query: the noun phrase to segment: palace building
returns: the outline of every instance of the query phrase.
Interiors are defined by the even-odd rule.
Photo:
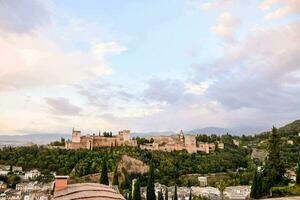
[[[96,147],[101,147],[122,146],[137,146],[137,144],[136,140],[132,140],[130,137],[130,131],[128,130],[119,131],[118,135],[114,136],[100,136],[93,134],[94,135],[89,135],[81,136],[81,131],[78,131],[73,129],[72,133],[72,137],[71,141],[67,141],[65,145],[66,149],[89,149],[91,150]]]
[[[140,145],[140,149],[144,149],[156,151],[165,151],[169,152],[174,151],[178,151],[185,150],[189,153],[195,153],[199,151],[202,152],[209,153],[213,151],[217,148],[222,149],[224,149],[224,143],[203,143],[201,142],[197,143],[195,135],[184,135],[182,129],[178,135],[164,136],[159,136],[151,137],[154,141],[153,143],[143,144],[145,145]]]

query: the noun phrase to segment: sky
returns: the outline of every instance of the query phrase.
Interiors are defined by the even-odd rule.
[[[252,132],[270,129],[274,125],[279,126],[300,118],[300,0],[154,0],[150,1],[132,0],[87,0],[0,0],[0,135],[43,133],[70,133],[73,127],[87,133],[98,131],[116,131],[129,129],[133,132],[192,130],[207,127],[238,128],[244,132]]]

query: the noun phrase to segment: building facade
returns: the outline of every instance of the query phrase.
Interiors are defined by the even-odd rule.
[[[166,136],[159,136],[151,137],[154,141],[153,143],[143,144],[145,145],[140,145],[140,148],[143,149],[158,151],[168,151],[166,152],[177,151],[185,150],[189,153],[195,153],[199,151],[203,152],[208,153],[215,151],[216,147],[220,149],[224,149],[224,143],[197,143],[195,135],[185,135],[182,130],[181,130],[179,134],[178,135]]]
[[[130,131],[128,130],[119,131],[118,135],[114,136],[108,136],[110,137],[105,136],[89,135],[81,136],[81,131],[78,131],[73,129],[72,133],[72,137],[71,141],[67,141],[65,147],[68,149],[89,149],[91,150],[96,147],[101,147],[122,146],[137,146],[137,144],[136,140],[132,140],[130,137]]]

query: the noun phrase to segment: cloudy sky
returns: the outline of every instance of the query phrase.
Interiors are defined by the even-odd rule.
[[[132,129],[134,131],[187,130],[211,126],[227,128],[241,128],[245,130],[268,130],[273,124],[278,126],[300,118],[300,0],[164,0],[141,1],[137,0],[126,1],[112,0],[108,1],[86,0],[77,1],[69,0],[0,0],[0,134],[61,133],[69,133],[73,127],[85,131]]]

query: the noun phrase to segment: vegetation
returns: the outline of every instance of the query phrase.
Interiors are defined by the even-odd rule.
[[[65,146],[65,138],[61,138],[61,140],[59,141],[55,141],[50,143],[50,146]]]
[[[299,196],[300,194],[300,186],[298,185],[294,185],[296,186],[282,186],[272,187],[271,191],[272,197],[276,197],[293,196]]]
[[[140,189],[141,191],[139,179],[137,179],[134,185],[132,200],[141,200],[141,196]]]
[[[106,159],[103,163],[102,161],[102,167],[101,171],[100,180],[99,179],[100,184],[109,185],[108,173],[107,168]]]
[[[119,186],[118,170],[118,166],[116,164],[115,169],[113,175],[112,185],[115,185]]]
[[[300,184],[300,163],[298,163],[296,171],[296,183],[299,184]]]
[[[154,185],[154,179],[155,181],[154,172],[154,167],[152,163],[151,162],[149,171],[148,176],[147,190],[146,199],[149,200],[154,200],[156,199]]]
[[[255,199],[257,199],[261,197],[262,197],[263,193],[263,189],[262,191],[263,186],[263,182],[262,178],[261,173],[256,170],[255,171],[252,185],[251,190],[250,196]]]
[[[178,200],[177,187],[177,185],[175,185],[174,193],[173,198],[173,200]]]

